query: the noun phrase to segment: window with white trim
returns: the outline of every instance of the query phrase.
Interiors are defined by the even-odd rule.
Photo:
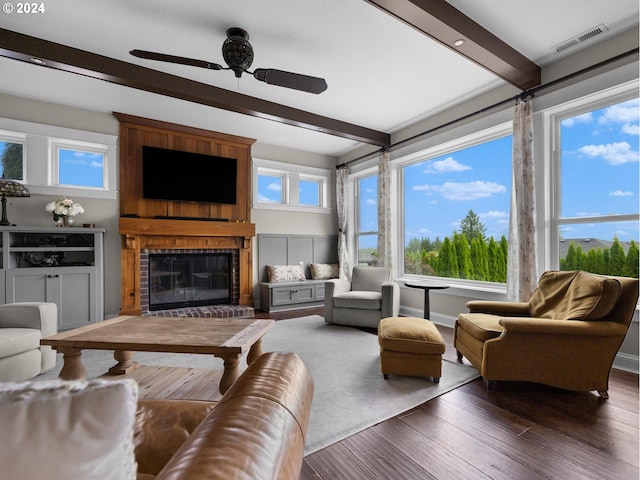
[[[273,209],[299,211],[312,211],[322,213],[330,213],[330,202],[329,191],[332,174],[330,170],[253,158],[253,208],[262,209]]]
[[[53,180],[53,185],[105,190],[107,186],[105,165],[108,160],[107,146],[85,142],[71,141],[60,139],[50,139]]]
[[[512,126],[508,123],[433,147],[398,162],[400,172],[403,233],[403,275],[431,276],[497,283],[506,282],[507,240],[511,192],[512,158]]]
[[[595,273],[626,276],[638,278],[638,243],[640,231],[639,198],[640,158],[639,147],[640,125],[640,104],[636,87],[605,92],[568,103],[549,112],[546,116],[552,135],[552,218],[551,237],[552,265],[563,270],[581,269]]]

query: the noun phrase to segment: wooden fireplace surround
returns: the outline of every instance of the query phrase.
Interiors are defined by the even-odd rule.
[[[119,154],[119,177],[120,211],[119,232],[122,237],[121,260],[121,303],[120,314],[125,315],[140,315],[140,252],[145,249],[239,249],[239,304],[253,306],[252,249],[255,226],[251,221],[251,146],[256,140],[118,113],[113,113],[120,123]],[[232,158],[236,158],[238,167],[236,188],[238,202],[234,205],[145,199],[142,195],[142,149],[144,145]],[[214,221],[208,219],[225,219],[229,221]]]

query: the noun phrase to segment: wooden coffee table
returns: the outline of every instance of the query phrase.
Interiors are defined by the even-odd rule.
[[[113,350],[117,364],[108,371],[112,374],[125,374],[137,367],[133,359],[135,351],[204,354],[213,355],[224,359],[224,372],[220,381],[219,389],[222,394],[231,386],[240,375],[239,358],[248,351],[247,362],[251,363],[262,354],[262,337],[273,327],[275,320],[255,319],[136,316],[121,316],[113,319],[67,331],[41,340],[41,344],[50,346],[63,354],[64,362],[59,377],[66,380],[85,379],[87,374],[81,360],[82,349]]]

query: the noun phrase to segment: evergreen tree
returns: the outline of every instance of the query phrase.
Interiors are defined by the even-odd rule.
[[[504,283],[506,282],[507,274],[508,252],[508,243],[507,238],[503,235],[501,238],[499,246],[501,255],[499,266],[500,270],[499,269],[498,276],[499,280],[496,281]]]
[[[627,277],[635,278],[639,278],[639,250],[637,245],[635,241],[631,240],[629,248],[627,252],[625,264],[623,268],[623,275]]]
[[[484,242],[485,236],[486,228],[480,220],[479,216],[472,211],[474,210],[469,210],[467,216],[461,220],[460,225],[461,232],[466,238],[469,244],[476,238],[481,238]]]
[[[595,252],[594,258],[593,273],[602,274],[606,274],[607,270],[604,254],[601,248],[597,248],[590,251],[589,253]]]
[[[472,278],[472,270],[470,252],[469,243],[465,235],[454,233],[453,241],[458,267],[458,278],[468,279]]]
[[[589,271],[586,267],[585,265],[586,261],[586,256],[583,251],[581,246],[579,244],[576,248],[576,269]]]
[[[437,264],[437,275],[452,278],[459,278],[458,271],[458,266],[455,249],[452,243],[448,237],[445,238],[440,249]]]
[[[22,180],[23,178],[22,166],[23,152],[23,148],[22,144],[14,143],[7,143],[3,151],[0,159],[2,166],[2,173],[3,177],[9,179]]]
[[[567,253],[564,259],[560,259],[560,269],[564,271],[577,270],[578,266],[577,253],[574,242],[571,242],[568,249]]]
[[[489,270],[489,255],[487,243],[479,238],[474,238],[470,245],[470,249],[472,273],[472,278],[475,280],[490,281]]]
[[[614,237],[614,239],[610,249],[609,275],[622,275],[625,264],[625,256],[624,251],[617,237]]]
[[[491,237],[488,244],[487,248],[488,266],[488,280],[492,282],[501,282],[501,271],[506,270],[501,267],[502,255],[501,251],[498,245],[493,237]]]

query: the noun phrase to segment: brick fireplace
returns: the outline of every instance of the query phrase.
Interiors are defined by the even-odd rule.
[[[252,263],[251,244],[255,229],[254,224],[189,220],[146,219],[122,217],[120,221],[120,232],[123,236],[124,242],[122,252],[122,302],[121,315],[136,315],[147,314],[167,316],[240,317],[253,317],[252,298]],[[231,303],[223,305],[217,304],[149,311],[149,254],[172,253],[176,255],[211,252],[232,254],[232,262]]]

